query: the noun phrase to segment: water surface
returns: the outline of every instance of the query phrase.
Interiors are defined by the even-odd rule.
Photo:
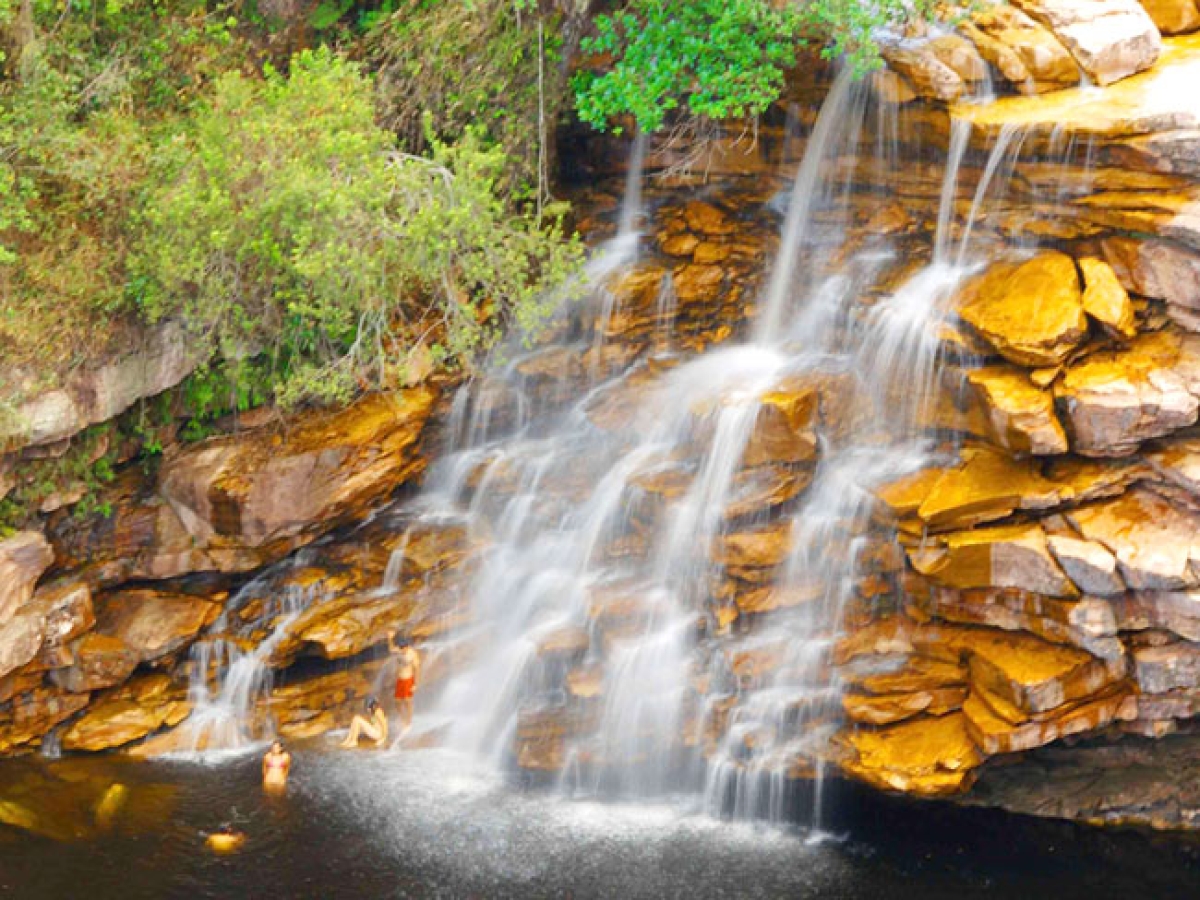
[[[51,764],[10,761],[0,764],[0,797],[15,773],[28,777],[28,767],[49,765],[58,779],[112,779],[130,786],[129,800],[106,835],[62,843],[0,829],[0,896],[25,898],[324,898],[783,898],[931,900],[935,898],[1164,898],[1196,896],[1200,870],[1194,846],[1135,833],[1101,832],[983,812],[856,798],[843,802],[842,834],[814,836],[799,828],[720,820],[690,812],[681,804],[577,802],[513,785],[492,771],[446,751],[346,754],[297,751],[293,784],[284,798],[264,797],[258,784],[258,759],[248,757],[211,766],[191,763],[128,763],[107,758]],[[203,847],[203,834],[230,819],[248,836],[241,854],[215,857]]]

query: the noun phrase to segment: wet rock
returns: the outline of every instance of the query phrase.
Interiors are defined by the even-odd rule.
[[[977,390],[987,409],[989,420],[997,442],[1010,450],[1038,455],[1064,454],[1069,448],[1066,434],[1055,413],[1052,393],[1035,386],[1023,371],[1011,367],[991,366],[969,372],[968,379]]]
[[[797,464],[811,462],[817,456],[817,438],[815,429],[820,400],[819,392],[816,386],[802,379],[784,383],[760,397],[760,406],[743,455],[743,465],[749,467],[778,463]]]
[[[962,77],[927,44],[907,43],[883,47],[882,53],[889,67],[903,77],[914,88],[918,95],[951,103],[963,95],[965,88]]]
[[[691,201],[683,208],[683,215],[689,229],[694,233],[709,235],[720,236],[733,234],[736,230],[736,224],[728,214],[712,204],[701,201]]]
[[[848,775],[884,790],[898,791],[919,796],[938,796],[960,792],[969,786],[973,770],[983,761],[967,730],[967,720],[960,712],[944,716],[913,719],[887,728],[857,730],[845,740],[853,756],[840,765]]]
[[[6,621],[32,597],[35,584],[54,559],[50,544],[40,532],[24,531],[0,541],[0,625]]]
[[[1014,525],[955,532],[941,536],[927,546],[909,550],[909,557],[917,571],[946,586],[961,589],[996,587],[1017,589],[1037,594],[1062,597],[1078,596],[1078,591],[1051,555],[1045,533],[1039,525]]]
[[[50,690],[39,689],[21,695],[13,699],[8,715],[0,713],[0,752],[5,752],[39,740],[56,726],[88,705],[90,694],[73,694]]]
[[[932,529],[961,528],[1006,517],[1019,508],[1035,509],[1052,507],[1060,500],[1060,487],[1041,476],[1029,462],[1019,462],[1006,454],[987,448],[969,448],[963,451],[963,460],[958,466],[945,470],[933,484],[917,509],[917,515]]]
[[[1107,85],[1153,66],[1162,48],[1161,35],[1143,7],[1135,0],[1012,0],[1015,4],[1035,19],[1047,25],[1070,51],[1080,66],[1092,80],[1101,85]]]
[[[1102,544],[1063,535],[1049,535],[1047,539],[1049,549],[1073,583],[1086,594],[1109,596],[1123,594],[1126,586],[1118,570],[1117,558]]]
[[[851,721],[872,725],[887,725],[910,719],[917,715],[940,716],[961,709],[967,695],[967,688],[963,686],[927,690],[907,693],[876,695],[843,694],[842,705],[847,716]]]
[[[1170,241],[1113,236],[1104,240],[1102,246],[1104,257],[1111,265],[1123,285],[1130,291],[1142,296],[1165,301],[1189,309],[1200,309],[1200,256]]]
[[[135,471],[117,481],[106,496],[115,509],[111,517],[96,516],[83,523],[64,519],[54,530],[55,548],[62,568],[83,572],[92,582],[107,586],[130,580],[158,580],[203,571],[240,572],[259,567],[355,516],[360,516],[423,469],[426,460],[414,450],[434,403],[434,391],[422,387],[392,394],[370,394],[341,412],[312,414],[285,434],[262,430],[216,439],[170,453],[163,462],[157,484],[147,486]]]
[[[1135,677],[1139,687],[1144,694],[1162,694],[1179,689],[1195,689],[1200,687],[1200,645],[1184,642],[1175,642],[1167,645],[1135,648],[1132,653]]]
[[[1114,335],[1128,339],[1136,335],[1135,313],[1128,294],[1110,265],[1103,260],[1093,257],[1084,257],[1077,260],[1085,282],[1083,302],[1085,312]]]
[[[1161,33],[1165,35],[1183,34],[1200,29],[1200,8],[1194,0],[1139,0]]]
[[[1133,721],[1137,715],[1137,698],[1127,691],[1118,690],[1097,698],[1090,698],[1056,711],[1052,715],[1014,722],[999,713],[984,699],[987,695],[982,692],[974,692],[965,702],[963,708],[971,737],[980,749],[989,755],[1027,751],[1051,743],[1064,737],[1095,731],[1116,721]]]
[[[1025,366],[1052,366],[1061,364],[1087,333],[1087,323],[1082,303],[1082,292],[1074,261],[1064,254],[1052,251],[1041,253],[1022,263],[999,262],[965,288],[960,299],[959,314],[1006,359]]]
[[[1136,488],[1118,498],[1087,505],[1066,514],[1074,527],[1087,539],[1103,545],[1116,557],[1123,581],[1133,590],[1176,590],[1200,585],[1200,519],[1197,514],[1184,512],[1149,491]]]
[[[70,666],[51,672],[49,676],[52,682],[67,691],[74,693],[81,693],[122,684],[133,672],[140,660],[138,653],[128,647],[120,639],[91,632],[72,644],[71,651],[73,662]]]
[[[142,739],[161,729],[175,727],[190,714],[190,705],[183,697],[182,691],[174,687],[168,678],[162,675],[151,675],[134,681],[88,708],[87,712],[72,723],[62,736],[62,745],[65,750],[92,752],[121,747]]]
[[[1100,742],[1067,748],[1050,747],[1029,754],[1012,764],[983,769],[973,792],[955,799],[962,803],[1006,808],[1018,813],[1089,822],[1096,825],[1134,825],[1164,829],[1194,828],[1200,821],[1200,737],[1183,735],[1158,741],[1124,740],[1116,743]]]
[[[1163,332],[1138,336],[1125,350],[1096,353],[1068,369],[1054,390],[1076,452],[1087,456],[1110,457],[1129,455],[1146,439],[1162,436],[1195,423],[1200,406],[1200,339]]]
[[[957,591],[937,589],[926,599],[914,598],[909,607],[914,614],[964,624],[985,626],[1006,631],[1024,631],[1054,643],[1070,644],[1104,660],[1117,660],[1124,656],[1124,647],[1117,638],[1118,630],[1116,615],[1111,604],[1102,599],[1087,597],[1076,600],[1065,600],[1010,590],[979,590]]]
[[[729,533],[718,538],[713,551],[713,557],[715,561],[732,568],[772,568],[783,562],[791,548],[791,524],[785,521],[768,527]]]
[[[195,596],[144,589],[134,589],[104,596],[97,601],[97,633],[118,639],[134,653],[140,662],[152,662],[187,646],[205,626],[212,622],[220,612],[220,605]]]
[[[995,67],[1007,81],[1025,94],[1056,90],[1078,84],[1080,80],[1079,69],[1072,56],[1053,33],[1017,9],[1003,4],[996,4],[972,17],[972,21],[964,23],[963,30],[973,41],[983,57]]]

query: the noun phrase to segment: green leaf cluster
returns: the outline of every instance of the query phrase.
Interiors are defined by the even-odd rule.
[[[297,54],[287,75],[270,69],[262,80],[231,73],[220,78],[189,132],[179,134],[163,154],[163,170],[145,204],[134,266],[140,307],[151,320],[179,313],[200,339],[213,339],[223,359],[268,358],[280,402],[344,400],[363,385],[403,383],[412,349],[420,347],[447,363],[465,363],[511,322],[535,322],[550,287],[563,281],[575,266],[580,248],[563,238],[557,220],[514,216],[495,187],[506,161],[500,148],[485,146],[475,129],[467,129],[458,145],[447,145],[430,134],[428,158],[401,152],[392,134],[375,124],[372,83],[358,66],[328,49]]]
[[[578,72],[573,83],[579,118],[601,130],[621,131],[629,118],[644,132],[658,131],[680,114],[716,120],[760,114],[778,97],[784,84],[786,70],[795,64],[797,48],[816,40],[827,58],[844,57],[857,72],[864,73],[880,65],[880,31],[909,21],[933,18],[945,4],[934,0],[804,0],[780,4],[769,0],[627,0],[618,10],[595,17],[593,34],[583,41],[582,49],[596,57],[597,67]]]

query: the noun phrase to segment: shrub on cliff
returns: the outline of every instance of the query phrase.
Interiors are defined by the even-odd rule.
[[[461,362],[494,339],[511,322],[532,326],[546,309],[549,288],[563,281],[579,256],[576,244],[563,240],[556,220],[513,215],[494,188],[505,161],[502,150],[484,147],[471,128],[454,147],[430,135],[428,158],[399,151],[394,136],[375,123],[371,82],[356,65],[325,49],[297,54],[287,75],[269,69],[262,80],[229,73],[218,80],[212,99],[197,114],[193,128],[176,138],[165,155],[159,185],[147,199],[135,264],[137,300],[151,319],[179,312],[199,336],[214,338],[224,358],[268,355],[281,401],[345,399],[359,384],[403,381],[413,348],[431,351],[435,361]]]
[[[631,116],[643,131],[658,131],[676,111],[714,120],[760,114],[781,94],[785,70],[796,63],[796,49],[811,40],[822,44],[826,58],[844,57],[857,71],[866,72],[879,64],[878,31],[914,19],[930,19],[941,9],[957,5],[936,0],[805,0],[781,5],[769,0],[628,0],[612,12],[595,17],[594,34],[583,41],[583,50],[611,62],[598,71],[581,71],[575,78],[576,103],[581,119],[602,130],[621,117]]]

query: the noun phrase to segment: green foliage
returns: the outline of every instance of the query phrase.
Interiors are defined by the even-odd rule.
[[[110,422],[87,429],[73,439],[70,447],[60,456],[23,462],[19,484],[0,503],[0,534],[26,526],[32,521],[37,511],[50,501],[56,506],[64,504],[71,506],[72,514],[80,517],[97,513],[106,516],[111,515],[111,505],[101,498],[101,489],[115,479],[115,467],[117,429]]]
[[[857,71],[865,72],[879,65],[878,30],[915,18],[930,18],[944,4],[931,0],[811,0],[778,6],[769,0],[630,0],[619,10],[595,18],[595,33],[583,41],[583,51],[613,58],[604,71],[581,71],[573,83],[580,118],[599,129],[622,130],[616,120],[630,115],[643,132],[659,131],[677,109],[698,117],[720,119],[760,114],[777,98],[783,86],[785,71],[795,63],[795,50],[813,36],[826,42],[822,54],[830,58],[844,56]]]
[[[296,55],[287,76],[269,69],[262,81],[231,73],[219,79],[212,100],[198,112],[192,134],[179,136],[165,155],[161,184],[147,200],[136,267],[140,306],[152,321],[175,311],[182,297],[182,316],[201,338],[212,338],[227,361],[264,354],[275,377],[279,402],[346,400],[361,385],[404,382],[411,349],[427,346],[448,363],[464,362],[510,322],[534,323],[546,289],[566,278],[578,254],[574,244],[562,241],[556,223],[541,224],[512,214],[494,188],[506,158],[469,128],[458,145],[449,146],[431,135],[429,159],[398,152],[393,136],[374,123],[372,85],[356,65],[325,49]]]
[[[775,9],[768,0],[632,0],[625,9],[596,18],[596,34],[583,42],[585,52],[614,56],[613,66],[603,73],[581,71],[575,81],[577,109],[582,120],[603,129],[613,117],[629,113],[643,131],[652,132],[662,127],[669,113],[684,103],[691,114],[716,119],[760,113],[780,94],[785,68],[792,65],[801,22],[795,6]]]
[[[0,81],[0,290],[7,301],[0,306],[0,353],[9,364],[30,362],[48,373],[120,341],[131,323],[124,304],[125,254],[128,247],[130,213],[144,185],[161,131],[185,113],[212,74],[239,58],[228,5],[189,0],[168,3],[163,0],[33,0],[31,20],[17,22],[15,0],[0,0],[0,36],[10,47],[9,77]]]
[[[528,189],[538,181],[539,154],[543,149],[538,120],[553,124],[566,96],[566,80],[559,64],[562,40],[558,16],[539,18],[526,0],[397,0],[395,13],[380,22],[367,39],[367,59],[378,72],[381,125],[398,134],[405,150],[415,153],[428,152],[426,117],[431,117],[434,135],[453,144],[470,128],[481,128],[487,142],[503,147],[508,158],[503,190]]]

